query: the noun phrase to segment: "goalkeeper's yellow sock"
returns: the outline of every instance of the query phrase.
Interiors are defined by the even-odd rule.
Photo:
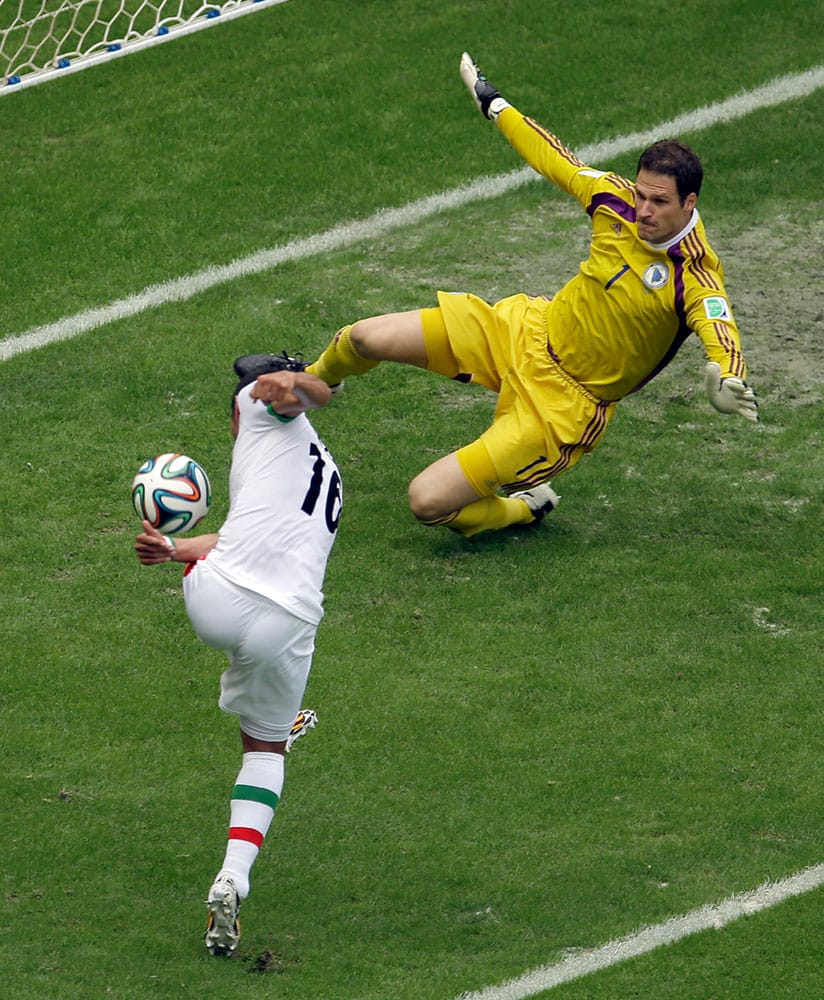
[[[337,385],[347,377],[364,374],[376,366],[381,362],[363,358],[354,347],[351,340],[351,324],[340,329],[331,342],[316,360],[307,367],[306,371],[316,376],[331,386]]]
[[[468,505],[457,512],[440,519],[425,522],[429,526],[443,525],[469,539],[482,531],[497,530],[517,524],[532,524],[536,519],[535,514],[523,499],[493,495],[481,499]]]

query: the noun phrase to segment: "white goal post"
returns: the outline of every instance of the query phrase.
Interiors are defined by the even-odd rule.
[[[118,57],[268,7],[287,2],[283,0],[230,0],[210,2],[203,0],[0,0],[0,95],[8,93]]]

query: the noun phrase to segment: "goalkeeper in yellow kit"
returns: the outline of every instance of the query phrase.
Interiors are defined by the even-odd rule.
[[[461,381],[480,383],[499,394],[493,423],[476,441],[432,463],[409,484],[409,503],[414,516],[427,525],[444,525],[468,538],[481,531],[537,522],[559,502],[550,482],[598,444],[620,399],[642,387],[668,364],[691,331],[699,336],[707,357],[705,388],[710,401],[718,410],[758,421],[755,393],[747,386],[739,335],[725,291],[722,266],[707,240],[696,206],[703,174],[699,158],[685,145],[665,139],[642,152],[635,181],[588,167],[545,128],[516,110],[495,90],[466,52],[459,70],[480,111],[494,123],[531,167],[578,200],[592,219],[592,248],[576,275],[552,297],[516,294],[491,305],[471,294],[438,293],[436,307],[369,318],[344,327],[308,370],[333,386],[386,360],[415,365]]]

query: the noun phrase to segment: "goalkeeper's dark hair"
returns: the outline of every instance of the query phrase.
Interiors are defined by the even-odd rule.
[[[703,168],[699,158],[687,145],[675,140],[661,140],[648,147],[640,156],[637,169],[674,177],[678,194],[682,203],[691,192],[699,196],[703,178]]]

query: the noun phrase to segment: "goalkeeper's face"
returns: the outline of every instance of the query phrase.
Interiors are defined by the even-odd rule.
[[[637,227],[639,236],[646,241],[657,244],[665,243],[680,232],[690,220],[698,197],[694,194],[689,194],[682,202],[678,193],[675,178],[669,175],[656,173],[643,169],[638,172],[636,183],[636,195],[635,202]]]

